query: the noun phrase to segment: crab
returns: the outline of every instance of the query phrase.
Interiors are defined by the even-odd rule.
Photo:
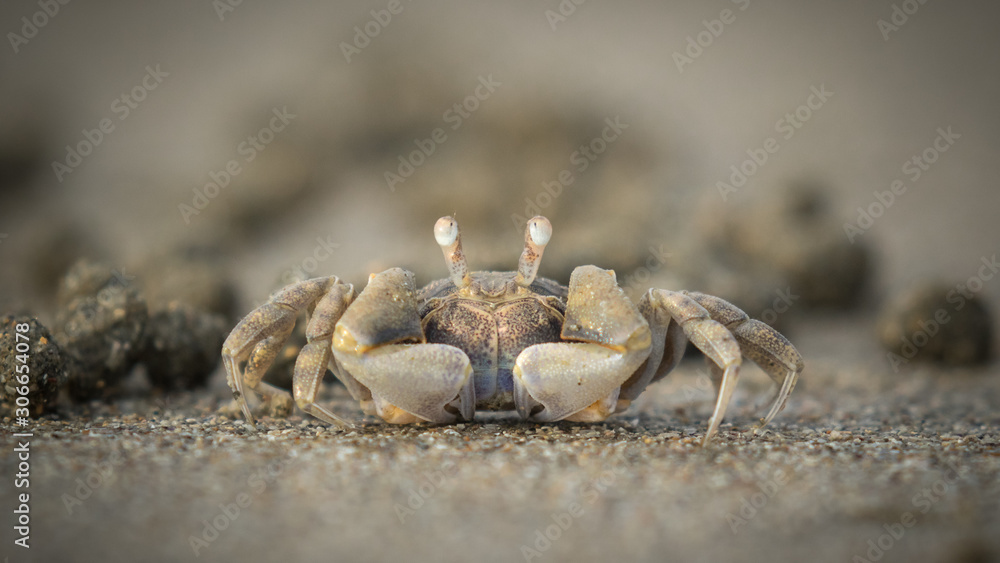
[[[250,428],[256,427],[246,396],[247,388],[290,410],[293,401],[301,410],[330,424],[354,426],[315,401],[327,368],[342,382],[364,413],[394,424],[472,422],[477,409],[494,411],[513,410],[524,420],[598,422],[626,409],[649,385],[663,378],[679,364],[688,340],[704,354],[718,398],[702,444],[707,444],[718,431],[735,388],[744,356],[754,362],[778,385],[768,411],[759,423],[762,428],[784,407],[804,366],[802,356],[783,335],[723,299],[702,293],[652,288],[635,305],[617,283],[615,272],[590,265],[574,268],[567,286],[535,275],[553,228],[547,219],[538,215],[526,223],[524,248],[516,272],[470,271],[462,248],[458,223],[451,217],[439,218],[433,230],[449,268],[449,276],[417,289],[414,273],[397,267],[372,275],[361,293],[335,276],[310,279],[287,286],[237,324],[223,345],[222,355],[229,386]],[[307,310],[306,343],[296,359],[291,393],[262,381],[262,377],[282,348],[302,310]]]

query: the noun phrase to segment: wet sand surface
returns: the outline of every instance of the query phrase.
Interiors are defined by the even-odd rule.
[[[810,361],[790,404],[762,435],[753,436],[754,404],[769,388],[763,373],[747,367],[728,422],[710,447],[700,447],[712,403],[700,360],[688,360],[666,380],[651,388],[629,411],[601,424],[527,424],[510,413],[479,414],[476,423],[395,427],[364,418],[341,386],[331,387],[326,399],[337,413],[362,423],[352,430],[335,429],[305,416],[259,420],[260,433],[250,434],[243,422],[217,411],[231,408],[228,393],[216,380],[212,392],[181,393],[155,401],[140,398],[79,409],[71,416],[37,423],[31,449],[33,556],[36,562],[61,557],[82,561],[139,560],[293,560],[580,561],[601,559],[727,561],[852,561],[854,556],[891,561],[978,562],[996,560],[1000,551],[1000,416],[993,407],[1000,399],[997,365],[974,370],[939,370],[921,367],[888,378],[883,353],[856,339],[857,319],[834,319],[800,327],[800,347]],[[5,456],[3,471],[13,473],[13,460]],[[6,434],[1,447],[14,447]]]

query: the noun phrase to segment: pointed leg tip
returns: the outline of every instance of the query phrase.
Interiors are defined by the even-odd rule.
[[[253,415],[250,411],[248,406],[244,405],[241,405],[244,417],[244,421],[247,427],[249,427],[251,431],[256,432],[257,430],[256,423],[255,419]]]
[[[718,431],[718,426],[714,420],[710,422],[709,427],[701,443],[701,447],[706,447],[713,439],[716,435]]]
[[[756,425],[753,429],[752,433],[754,437],[761,436],[765,436],[772,431],[764,426],[768,423],[762,419],[760,424]]]
[[[303,411],[312,416],[335,427],[346,429],[355,429],[356,427],[353,423],[314,403],[310,403],[300,407]]]

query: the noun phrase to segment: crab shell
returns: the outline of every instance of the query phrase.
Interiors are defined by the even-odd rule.
[[[477,272],[470,275],[471,283],[466,291],[459,290],[449,279],[439,280],[424,287],[419,294],[419,312],[427,342],[445,344],[459,348],[468,356],[473,372],[477,408],[488,410],[514,410],[513,369],[517,358],[524,349],[535,344],[560,342],[565,315],[568,288],[549,279],[537,278],[527,289],[515,284],[516,272]]]

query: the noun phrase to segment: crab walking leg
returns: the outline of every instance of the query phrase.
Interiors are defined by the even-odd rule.
[[[307,343],[300,352],[295,364],[293,380],[293,394],[296,403],[303,411],[329,423],[349,427],[354,425],[314,402],[321,386],[324,375],[332,357],[331,343],[335,325],[353,299],[353,287],[346,285],[335,285],[317,303],[308,323],[306,331]]]
[[[717,431],[722,421],[738,380],[741,361],[740,347],[735,338],[723,324],[711,319],[710,313],[696,301],[687,295],[660,289],[653,289],[648,292],[650,303],[654,308],[666,310],[680,326],[689,340],[723,371],[716,405],[703,444],[707,444]]]
[[[760,426],[766,425],[783,409],[804,367],[803,358],[787,338],[763,322],[752,319],[742,310],[721,298],[696,292],[684,292],[709,312],[712,317],[732,332],[740,346],[743,355],[753,361],[778,385],[768,412]]]
[[[294,327],[294,317],[286,328],[279,329],[276,333],[257,344],[254,348],[247,361],[242,378],[244,383],[250,388],[263,395],[266,403],[274,405],[276,410],[286,415],[291,412],[292,400],[287,391],[262,381],[264,375],[286,342]]]
[[[602,420],[614,412],[621,387],[649,356],[651,332],[647,323],[617,284],[614,272],[591,266],[580,266],[571,275],[566,312],[560,337],[574,342],[546,343],[529,346],[520,353],[513,369],[515,406],[522,417],[542,421],[570,420],[591,421]]]
[[[238,364],[252,355],[258,360],[251,364],[251,373],[261,373],[261,366],[266,371],[264,356],[280,348],[290,331],[289,326],[294,326],[294,314],[289,318],[284,317],[285,310],[277,304],[265,303],[235,327],[225,342],[222,351],[223,363],[227,373],[227,382],[232,390],[235,401],[240,407],[249,426],[255,428],[254,418],[245,397],[245,384],[252,389],[259,388],[260,380],[248,380]],[[275,332],[282,336],[278,338],[270,338]]]
[[[270,401],[280,396],[291,401],[287,392],[266,384],[262,384],[260,380],[289,335],[299,312],[317,302],[331,287],[341,284],[336,276],[302,281],[281,290],[237,324],[223,344],[222,355],[228,383],[238,404],[251,428],[255,428],[254,418],[246,401],[244,385],[267,396]],[[239,363],[249,359],[247,373],[241,373]]]
[[[453,422],[457,415],[471,421],[475,411],[475,395],[470,360],[459,348],[443,344],[427,344],[417,309],[413,274],[397,267],[371,276],[368,284],[336,325],[333,336],[333,353],[339,365],[355,380],[369,390],[377,412],[387,422],[406,423],[424,420],[434,422]]]
[[[642,296],[638,304],[638,309],[650,326],[651,334],[651,345],[649,357],[643,369],[637,373],[622,386],[617,410],[622,411],[645,390],[647,386],[663,378],[677,366],[683,357],[687,342],[687,337],[678,323],[674,322],[668,311],[661,307],[654,307],[650,297],[652,290]]]

